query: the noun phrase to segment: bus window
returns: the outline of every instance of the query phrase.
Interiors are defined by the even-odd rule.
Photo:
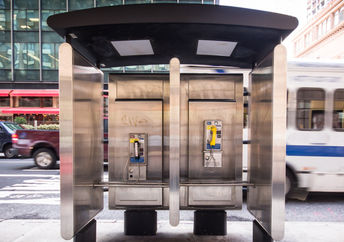
[[[298,129],[303,130],[319,130],[323,129],[324,125],[324,116],[325,98],[325,94],[324,90],[317,88],[300,88],[297,93],[297,114],[296,116]]]
[[[333,121],[333,128],[338,131],[344,131],[344,89],[339,89],[335,91],[334,96],[334,102]]]

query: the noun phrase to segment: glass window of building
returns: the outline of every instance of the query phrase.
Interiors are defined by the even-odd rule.
[[[97,0],[96,3],[96,5],[97,7],[110,6],[122,5],[123,1],[122,3],[122,0]]]
[[[14,47],[15,51],[15,69],[38,69],[40,68],[39,49],[39,44],[37,43],[15,43]]]
[[[41,3],[42,9],[46,9],[57,10],[66,9],[66,1],[62,0],[41,0]]]
[[[39,107],[41,106],[41,102],[40,97],[19,97],[19,107]]]
[[[51,97],[42,97],[41,100],[41,106],[44,107],[53,107],[53,98]]]
[[[43,81],[56,82],[58,81],[58,50],[59,46],[64,40],[47,25],[47,21],[48,17],[55,14],[62,13],[66,11],[66,1],[54,0],[53,1],[49,0],[41,0],[42,2],[41,20],[41,24],[42,34],[41,32],[42,40],[41,50],[42,56],[42,77]]]
[[[14,74],[14,76],[15,80],[20,81],[35,80],[35,81],[39,80],[39,70],[40,66],[39,51],[39,43],[35,42],[37,43],[15,43],[14,46],[15,53],[14,64],[15,69]]]
[[[0,107],[9,107],[10,105],[10,97],[0,97]]]
[[[53,31],[47,24],[47,20],[49,16],[56,14],[65,12],[67,10],[62,9],[60,10],[42,10],[41,13],[42,30],[43,31]]]
[[[69,5],[69,11],[83,9],[89,8],[93,8],[94,6],[94,1],[92,0],[70,0],[68,1]]]
[[[152,65],[139,65],[137,66],[126,66],[125,68],[125,72],[151,72],[152,70]]]
[[[334,26],[338,25],[339,21],[339,10],[337,10],[334,14]]]
[[[344,131],[344,89],[339,89],[335,91],[334,95],[334,99],[333,118],[333,128],[336,130],[340,131]]]
[[[19,107],[53,107],[53,97],[19,97]]]
[[[11,46],[10,42],[5,41],[7,42],[2,42],[0,45],[0,72],[3,69],[11,69]],[[0,33],[1,36],[2,34],[3,33]],[[1,37],[0,38],[1,40]]]
[[[322,34],[325,34],[326,32],[326,20],[322,22]]]
[[[0,9],[0,31],[10,31],[11,29],[11,23],[10,14],[10,10],[2,9]]]
[[[344,21],[344,7],[342,7],[339,12],[339,22],[340,22]]]
[[[38,0],[13,0],[13,5],[14,9],[38,9]]]
[[[318,25],[317,26],[317,36],[318,38],[322,36],[322,25],[320,24]]]
[[[24,10],[14,10],[13,12],[14,26],[14,30],[23,31],[28,31],[39,30],[39,15],[38,10],[22,9]]]
[[[58,69],[58,53],[59,45],[61,44],[53,43],[43,43],[42,46],[42,68],[45,69]]]
[[[201,4],[202,2],[202,0],[180,0],[179,3],[188,3],[193,4],[191,3],[197,4]]]
[[[58,55],[59,47],[63,40],[59,35],[54,32],[42,32],[42,67],[43,71],[42,72],[42,76],[43,80],[52,81],[58,82]]]
[[[297,93],[297,111],[296,116],[297,128],[301,130],[319,130],[323,129],[324,125],[324,118],[325,96],[325,91],[321,89],[317,88],[300,88]]]
[[[330,31],[332,28],[332,19],[329,17],[326,22],[327,26],[326,27],[327,31]]]
[[[10,9],[10,0],[0,0],[0,9]]]
[[[153,0],[153,3],[177,3],[177,0]],[[135,4],[146,3],[146,1],[138,0],[134,1],[136,0],[132,1],[134,0],[128,0],[125,2],[129,2],[125,4]]]

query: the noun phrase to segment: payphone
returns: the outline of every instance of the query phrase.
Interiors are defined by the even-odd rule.
[[[204,167],[222,167],[222,121],[220,120],[205,120],[204,123]]]
[[[147,134],[143,133],[133,133],[129,134],[129,144],[130,146],[129,151],[128,180],[146,180],[147,155]]]
[[[59,56],[61,190],[61,232],[64,239],[74,238],[81,242],[86,233],[92,235],[91,240],[95,241],[95,217],[104,207],[104,188],[108,190],[108,208],[125,210],[124,225],[125,234],[148,235],[156,234],[157,220],[156,210],[169,210],[170,225],[177,226],[180,219],[180,210],[196,210],[194,220],[194,233],[206,235],[226,235],[227,221],[226,210],[242,209],[242,187],[247,186],[247,207],[257,220],[252,234],[265,235],[270,239],[282,240],[284,232],[285,141],[286,79],[286,48],[278,44],[297,27],[297,19],[291,16],[248,9],[221,6],[192,4],[138,4],[88,9],[54,15],[47,18],[47,24],[68,42],[60,45]],[[104,154],[103,110],[104,92],[104,74],[100,67],[108,68],[137,65],[143,70],[151,64],[169,64],[169,72],[147,73],[126,73],[108,69],[108,153],[108,179],[103,179]],[[249,131],[250,143],[248,169],[248,182],[242,182],[243,77],[249,84]],[[180,62],[198,68],[195,72],[182,72]]]

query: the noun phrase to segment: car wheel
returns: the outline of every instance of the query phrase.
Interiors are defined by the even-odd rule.
[[[296,184],[296,181],[294,175],[287,169],[286,173],[286,177],[285,192],[285,196],[288,197],[294,189]]]
[[[12,148],[12,145],[7,145],[4,149],[4,154],[6,158],[11,159],[9,158],[14,158],[16,155]]]
[[[41,148],[36,151],[35,151],[33,156],[36,166],[42,169],[49,169],[53,168],[56,164],[56,159],[55,155],[51,149],[45,148]]]

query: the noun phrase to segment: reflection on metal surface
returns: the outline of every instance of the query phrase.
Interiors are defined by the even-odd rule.
[[[195,186],[193,186],[189,188],[189,205],[192,206],[198,206],[196,205],[205,206],[229,206],[233,205],[234,207],[233,194],[233,188],[228,186],[220,186],[222,187],[214,186],[205,186],[207,187],[201,186],[202,187]]]
[[[97,213],[103,209],[103,191],[101,187],[96,187],[83,186],[83,184],[98,183],[102,181],[103,167],[103,128],[102,123],[103,115],[102,111],[103,101],[102,95],[103,77],[103,73],[99,70],[88,63],[84,58],[74,51],[69,44],[65,43],[60,46],[59,54],[60,58],[59,66],[60,90],[60,162],[61,184],[61,233],[63,238],[70,239],[86,225]]]
[[[170,62],[170,112],[169,133],[170,131],[169,142],[169,180],[169,219],[171,226],[177,226],[179,223],[179,211],[180,207],[179,200],[179,194],[180,190],[179,186],[180,172],[180,63],[177,58],[173,58]]]
[[[284,46],[278,45],[274,50],[273,55],[269,56],[253,71],[251,83],[251,97],[250,110],[251,154],[250,161],[248,165],[248,181],[256,186],[248,188],[248,192],[247,203],[249,211],[256,217],[258,221],[271,236],[276,240],[281,240],[284,235],[284,221],[285,201],[284,194],[285,172],[285,144],[286,122],[286,51]]]
[[[222,76],[214,76],[216,75],[210,76],[205,75],[200,80],[200,76],[188,76],[189,82],[189,99],[227,99],[231,100],[235,99],[235,80],[240,78],[239,76],[233,77],[229,79],[225,78]]]
[[[116,206],[120,207],[121,205],[130,206],[161,206],[162,204],[162,190],[161,188],[143,187],[136,187],[133,185],[130,187],[118,187],[114,188],[116,193],[115,200]]]
[[[109,183],[88,184],[93,187],[109,187],[109,209],[115,209],[149,207],[153,209],[170,209],[171,224],[177,225],[179,220],[179,209],[207,208],[226,209],[240,209],[242,204],[242,186],[250,186],[254,185],[241,182],[242,168],[243,85],[243,74],[230,74],[213,76],[206,74],[185,74],[179,77],[179,70],[177,65],[171,65],[170,81],[168,75],[132,74],[110,74],[109,93]],[[141,176],[137,173],[132,179],[128,179],[128,169],[133,167],[128,160],[131,156],[135,156],[134,146],[130,155],[130,136],[134,134],[147,134],[148,145],[147,150],[147,180],[134,178]],[[207,120],[212,120],[223,125],[215,132],[222,138],[215,138],[215,145],[221,143],[222,163],[216,167],[212,164],[204,168],[204,152],[208,149],[204,142],[205,136],[204,127]],[[146,195],[152,193],[152,197]],[[133,173],[138,172],[137,168]]]
[[[241,136],[235,136],[236,130],[235,118],[237,110],[236,109],[237,106],[235,102],[216,102],[199,101],[195,102],[189,102],[189,175],[189,179],[228,179],[235,180],[235,166],[237,157],[233,154],[237,149],[241,150],[241,146],[236,147],[235,139],[241,139]],[[223,147],[222,156],[222,167],[204,167],[204,156],[203,152],[204,146],[204,121],[209,119],[222,120],[223,124],[222,135],[222,143]]]
[[[148,197],[143,197],[135,202],[135,199],[130,200],[126,199],[126,194],[122,192],[123,190],[110,186],[109,191],[109,208],[114,209],[123,207],[124,205],[131,206],[139,206],[144,204],[148,206],[158,206],[162,205],[162,185],[158,185],[162,180],[162,171],[163,167],[162,158],[162,122],[163,117],[162,108],[162,96],[163,80],[167,78],[167,75],[157,75],[153,76],[141,75],[111,75],[109,85],[109,181],[123,184],[120,186],[127,186],[123,183],[131,183],[136,190],[149,194],[151,192],[160,196],[159,202],[153,201]],[[144,162],[132,163],[130,160],[130,135],[134,134],[145,134],[148,144],[139,152],[144,152],[146,157]],[[145,188],[155,188],[150,190]],[[152,182],[154,185],[147,184]],[[129,201],[127,205],[125,201]]]

